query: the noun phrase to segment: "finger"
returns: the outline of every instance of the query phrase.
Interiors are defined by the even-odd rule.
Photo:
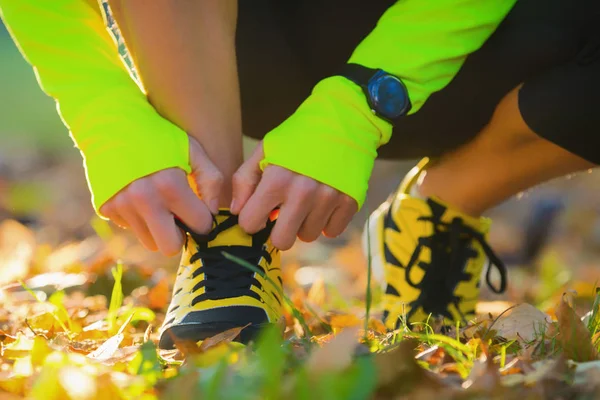
[[[101,207],[99,211],[101,216],[108,219],[113,223],[121,228],[126,229],[128,228],[127,224],[123,218],[119,214],[116,209],[115,204],[115,199],[113,198],[106,203]]]
[[[145,248],[151,251],[157,251],[157,246],[143,219],[129,203],[123,203],[119,209],[119,213],[130,228]]]
[[[282,203],[284,199],[291,180],[294,174],[280,167],[270,166],[266,168],[256,189],[239,213],[239,224],[248,234],[253,234],[263,229],[272,211]]]
[[[163,206],[180,219],[189,227],[197,233],[208,233],[212,227],[212,217],[211,212],[208,207],[192,190],[188,184],[184,172],[180,170],[173,170],[174,174],[165,175],[167,174],[156,175],[153,180],[158,190],[158,194],[162,200]]]
[[[167,256],[172,256],[178,254],[181,250],[184,241],[184,237],[182,232],[176,225],[172,214],[167,210],[161,207],[153,207],[148,213],[143,215],[150,232],[160,252]]]
[[[263,145],[261,141],[257,146],[250,158],[243,163],[233,176],[232,183],[233,194],[230,209],[231,213],[235,215],[239,214],[242,209],[257,187],[260,181],[262,174],[259,164],[264,157]]]
[[[309,207],[305,202],[300,201],[286,202],[280,207],[279,216],[271,233],[271,241],[273,245],[280,250],[287,250],[292,247],[296,239],[298,232],[306,217],[308,215]]]
[[[198,191],[202,199],[209,209],[214,214],[218,214],[219,206],[219,200],[224,182],[224,178],[221,172],[210,159],[200,144],[194,139],[190,137],[190,162],[192,170],[191,174],[192,178],[197,186]]]
[[[326,185],[322,185],[318,192],[317,199],[314,203],[315,206],[310,211],[300,228],[298,234],[298,238],[305,242],[311,242],[318,239],[328,222],[335,209],[338,207],[338,200],[341,193],[336,190]]]
[[[342,195],[342,202],[333,212],[323,232],[325,236],[332,238],[340,235],[346,228],[352,219],[354,215],[358,210],[358,206],[355,200],[345,195]]]
[[[111,215],[106,215],[114,224],[123,229],[128,229],[130,228],[125,220],[117,213],[111,213]]]

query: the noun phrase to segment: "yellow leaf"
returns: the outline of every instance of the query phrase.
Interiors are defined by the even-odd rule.
[[[16,376],[22,376],[27,377],[32,375],[33,369],[30,355],[25,357],[19,358],[14,362],[13,367],[13,374]]]
[[[3,357],[9,359],[14,359],[27,356],[32,349],[34,343],[33,339],[27,337],[21,333],[18,333],[15,341],[5,346],[3,350]]]
[[[345,328],[353,327],[362,325],[363,322],[354,314],[345,314],[341,315],[335,315],[331,316],[330,320],[330,324],[334,331],[336,333]]]
[[[15,376],[11,373],[7,371],[0,372],[0,389],[7,392],[15,394],[15,395],[24,396],[25,392],[25,385],[27,381],[28,377],[22,376]]]
[[[52,349],[49,346],[47,342],[44,338],[40,336],[35,336],[33,346],[31,352],[31,362],[34,366],[38,366],[43,364],[47,356],[52,353]]]

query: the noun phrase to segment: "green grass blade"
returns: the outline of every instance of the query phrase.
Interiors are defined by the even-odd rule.
[[[53,317],[59,324],[65,333],[71,338],[73,334],[62,321],[59,317],[57,313],[58,313],[58,311],[56,307],[53,303],[52,306],[52,312],[50,313]],[[33,290],[27,286],[25,282],[21,280],[19,280],[20,285],[39,302],[45,304],[43,303],[48,303],[37,297],[37,296]]]
[[[368,332],[370,315],[372,298],[371,288],[372,274],[372,261],[371,248],[370,225],[370,219],[371,217],[369,213],[367,220],[366,228],[367,232],[367,284],[366,288],[365,311],[364,334],[364,340],[366,341],[368,337]]]
[[[109,335],[113,335],[117,332],[118,328],[117,323],[117,318],[118,312],[122,305],[123,301],[122,279],[123,273],[123,264],[119,261],[116,266],[111,270],[115,282],[113,286],[107,318],[108,323],[109,327]]]

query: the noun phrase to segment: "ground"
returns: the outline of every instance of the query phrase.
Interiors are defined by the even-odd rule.
[[[505,297],[492,297],[486,290],[478,309],[480,316],[470,324],[441,333],[439,324],[402,326],[398,331],[387,332],[380,321],[380,285],[369,281],[369,264],[361,249],[356,222],[342,238],[298,245],[283,258],[287,298],[284,336],[277,327],[246,348],[232,342],[240,331],[234,329],[200,344],[180,342],[176,351],[156,351],[156,335],[168,303],[177,260],[159,257],[142,249],[133,237],[92,215],[75,160],[52,163],[39,175],[20,172],[5,173],[2,185],[3,218],[0,228],[0,399],[214,398],[219,399],[305,398],[344,399],[446,398],[453,399],[510,398],[543,399],[600,398],[600,295],[595,294],[597,263],[593,264],[595,245],[575,239],[572,225],[583,231],[575,220],[583,216],[568,210],[584,200],[562,198],[555,193],[576,192],[596,178],[591,175],[537,189],[515,203],[494,210],[498,228],[491,240],[510,265],[511,288]],[[548,210],[559,210],[559,200],[569,207],[558,216],[548,217]],[[44,201],[31,193],[55,193]],[[20,208],[9,207],[12,201],[24,205]]]
[[[144,250],[131,236],[93,215],[80,161],[54,111],[52,101],[40,94],[30,69],[20,57],[4,31],[0,31],[0,78],[0,116],[0,399],[199,399],[430,399],[600,399],[600,298],[595,289],[600,281],[599,173],[585,173],[536,188],[490,211],[494,224],[489,241],[509,267],[509,290],[501,297],[484,290],[477,321],[442,332],[436,320],[387,332],[380,323],[380,284],[369,279],[369,265],[357,237],[367,215],[385,198],[413,162],[377,164],[368,200],[348,231],[340,239],[298,244],[284,255],[284,276],[287,296],[285,323],[267,332],[254,344],[245,348],[233,342],[239,330],[230,331],[201,343],[178,343],[177,351],[156,351],[157,330],[163,320],[178,260],[160,257]]]

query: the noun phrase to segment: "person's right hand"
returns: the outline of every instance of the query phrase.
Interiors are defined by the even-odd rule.
[[[202,196],[202,200],[191,188],[185,172],[178,168],[165,169],[134,181],[106,202],[100,209],[100,213],[121,227],[131,229],[146,248],[152,251],[160,250],[164,254],[170,256],[177,254],[183,246],[184,236],[175,223],[175,216],[197,233],[207,233],[211,228],[213,223],[212,214],[218,214],[219,196],[224,177],[210,160],[198,142],[190,137],[190,162],[192,170],[191,177],[197,186],[198,191]]]

